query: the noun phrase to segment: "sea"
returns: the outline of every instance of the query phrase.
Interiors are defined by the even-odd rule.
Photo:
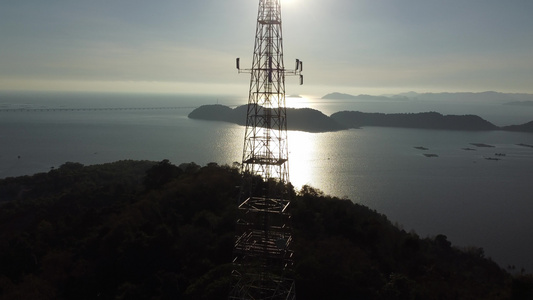
[[[290,181],[297,189],[308,184],[330,195],[348,199],[384,214],[399,227],[423,237],[432,237],[443,233],[454,246],[462,248],[479,247],[503,268],[514,266],[514,270],[533,272],[533,150],[533,134],[501,131],[458,131],[373,127],[334,132],[314,133],[288,131]],[[230,165],[241,160],[245,127],[229,123],[188,119],[187,115],[196,107],[209,104],[219,104],[235,107],[246,103],[246,97],[193,94],[130,94],[1,92],[0,97],[0,178],[47,172],[67,162],[77,162],[87,165],[100,164],[127,159],[160,161],[166,159],[177,165],[193,161],[201,166],[211,162]],[[311,107],[329,115],[337,111],[350,110],[367,112],[400,113],[435,111],[444,114],[475,114],[499,126],[525,123],[533,120],[533,107],[512,106],[495,103],[459,103],[408,101],[372,101],[326,100],[316,97],[296,96],[287,98],[287,107]]]

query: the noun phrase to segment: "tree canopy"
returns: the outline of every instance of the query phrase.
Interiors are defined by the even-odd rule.
[[[121,161],[109,164],[86,166],[76,163],[67,163],[47,173],[0,180],[0,299],[226,299],[229,291],[234,231],[241,174],[237,168],[212,163],[202,167],[190,162],[176,166],[165,160],[161,162],[135,161]],[[296,294],[301,299],[532,299],[533,277],[527,274],[511,275],[485,256],[482,248],[461,249],[453,246],[445,235],[421,238],[415,232],[407,232],[393,225],[385,216],[349,200],[331,197],[312,187],[304,186],[301,190],[292,192],[291,212],[294,235]]]

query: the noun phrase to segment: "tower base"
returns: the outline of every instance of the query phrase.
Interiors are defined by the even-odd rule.
[[[291,229],[289,225],[290,215],[287,211],[290,201],[281,199],[275,199],[263,197],[250,197],[239,206],[239,218],[237,222],[237,229],[233,265],[234,265],[232,290],[229,299],[295,299],[294,280],[286,278],[287,272],[292,271],[293,253],[289,247],[292,241]]]

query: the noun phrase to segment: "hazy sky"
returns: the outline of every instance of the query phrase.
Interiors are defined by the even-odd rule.
[[[258,0],[160,0],[156,1],[118,0],[4,0],[0,10],[0,90],[65,90],[247,94],[249,75],[236,73],[235,58],[240,56],[242,68],[251,65]],[[284,58],[287,67],[292,67],[295,57],[304,61],[305,86],[298,86],[296,78],[287,78],[287,92],[320,96],[335,91],[356,94],[376,94],[413,91],[421,92],[468,91],[533,92],[533,1],[525,0],[282,0],[283,12]]]

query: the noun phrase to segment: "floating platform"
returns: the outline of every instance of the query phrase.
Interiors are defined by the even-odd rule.
[[[533,148],[533,145],[526,144],[522,143],[518,144],[517,145],[519,146]]]
[[[491,157],[485,157],[486,160],[498,161],[502,159],[499,158]]]
[[[471,145],[473,145],[477,147],[482,147],[491,148],[495,147],[495,146],[482,143],[471,143]]]
[[[413,148],[420,150],[430,150],[428,148],[421,146],[416,146]]]

